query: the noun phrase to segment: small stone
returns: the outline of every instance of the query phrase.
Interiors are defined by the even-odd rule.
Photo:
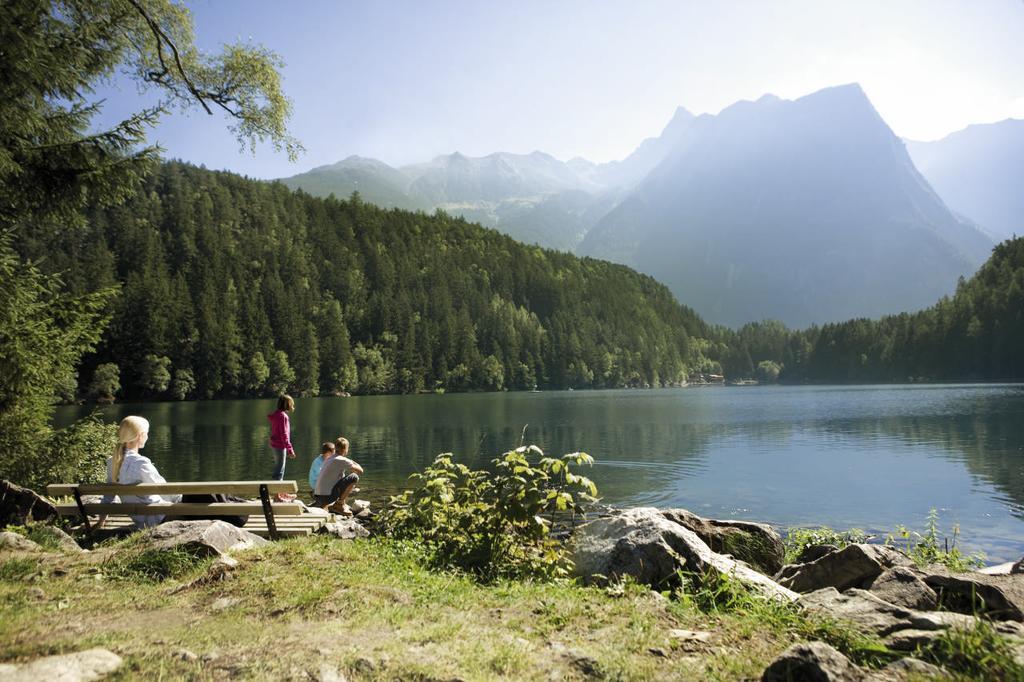
[[[321,665],[318,671],[315,675],[311,675],[319,682],[347,682],[347,678],[334,667],[326,663]]]
[[[213,602],[210,608],[213,611],[221,611],[232,607],[238,604],[240,600],[236,598],[226,597],[222,597]]]
[[[26,591],[27,596],[36,601],[42,601],[46,600],[46,594],[41,588],[37,587],[31,587]]]
[[[863,678],[860,670],[843,655],[832,647],[822,642],[812,642],[792,645],[781,654],[763,671],[762,682],[790,682],[796,680],[805,680],[811,682],[857,682]]]
[[[368,500],[357,499],[355,500],[349,500],[348,505],[349,503],[350,508],[354,514],[358,514],[370,508],[371,504]]]
[[[194,662],[199,659],[198,655],[191,651],[183,648],[179,648],[172,652],[173,657],[186,662]]]
[[[668,632],[669,637],[674,640],[681,641],[688,641],[706,643],[710,642],[713,637],[713,633],[704,631],[694,631],[679,629],[673,629]]]
[[[355,660],[352,665],[352,671],[362,674],[371,674],[376,668],[376,664],[368,658],[364,657],[360,657]]]
[[[25,664],[7,666],[1,671],[5,682],[38,682],[42,680],[72,680],[83,682],[101,679],[121,667],[123,661],[119,656],[105,649],[95,648],[74,653],[44,657]]]
[[[648,653],[657,657],[668,658],[668,654],[663,648],[657,647],[652,647],[648,649]]]
[[[884,667],[881,672],[886,675],[885,679],[914,679],[942,680],[951,679],[949,673],[940,667],[912,657],[907,657],[893,662]]]

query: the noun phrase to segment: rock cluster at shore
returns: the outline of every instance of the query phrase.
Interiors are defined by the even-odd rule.
[[[580,527],[570,542],[577,575],[585,581],[600,583],[628,576],[657,590],[677,588],[686,575],[699,582],[725,577],[740,582],[759,595],[794,602],[807,612],[843,622],[862,633],[876,637],[891,650],[911,654],[951,628],[971,629],[982,615],[1014,643],[1018,660],[1024,663],[1024,574],[1012,572],[1014,565],[1009,565],[1002,576],[976,572],[955,574],[940,566],[918,568],[909,556],[892,547],[865,544],[812,548],[802,554],[803,563],[783,565],[783,541],[769,526],[747,522],[704,519],[686,511],[638,508],[619,511]],[[766,680],[799,679],[841,680],[902,679],[908,675],[928,675],[933,667],[917,660],[868,674],[822,642],[792,646],[763,673]]]

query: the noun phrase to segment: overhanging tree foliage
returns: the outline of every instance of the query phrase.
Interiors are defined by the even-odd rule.
[[[216,55],[204,55],[195,47],[190,15],[183,6],[164,0],[7,0],[0,4],[0,284],[0,370],[3,374],[0,402],[0,476],[32,484],[42,482],[39,463],[74,440],[74,433],[54,434],[50,426],[53,396],[67,392],[80,358],[99,339],[109,315],[105,307],[115,293],[113,273],[93,293],[70,295],[55,276],[43,274],[39,267],[54,270],[45,260],[37,266],[18,257],[14,247],[42,236],[74,242],[84,223],[80,210],[86,206],[114,206],[132,195],[158,150],[144,146],[146,132],[169,108],[195,106],[226,111],[239,143],[249,147],[265,140],[293,155],[301,148],[284,129],[291,106],[280,90],[277,56],[257,47],[232,44]],[[162,101],[105,130],[91,132],[90,126],[101,105],[93,96],[97,85],[121,72],[162,93]]]

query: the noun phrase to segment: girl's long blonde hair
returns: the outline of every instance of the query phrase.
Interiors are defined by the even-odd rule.
[[[143,433],[148,433],[150,423],[145,418],[137,416],[128,416],[121,421],[118,430],[118,442],[112,456],[111,470],[113,483],[119,482],[119,473],[125,457],[125,446],[139,439]]]

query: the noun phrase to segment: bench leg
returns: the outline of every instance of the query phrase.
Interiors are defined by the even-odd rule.
[[[261,501],[268,530],[268,534],[271,540],[275,540],[279,539],[267,486],[262,483],[259,488]]]
[[[85,528],[87,537],[91,537],[92,529],[85,511],[79,490],[76,486],[73,490],[73,495],[81,517],[83,524]]]

